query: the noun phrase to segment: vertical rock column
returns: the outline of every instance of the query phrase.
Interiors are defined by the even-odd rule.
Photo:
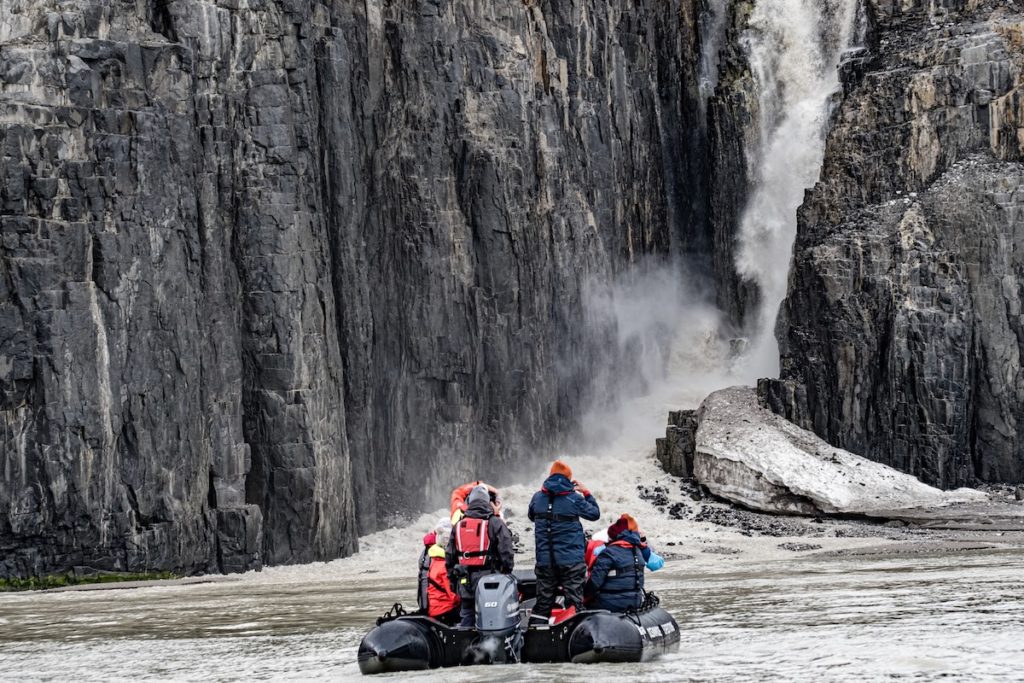
[[[243,432],[251,452],[251,468],[245,481],[245,500],[263,509],[263,560],[274,564],[335,558],[355,549],[355,531],[336,314],[320,161],[324,149],[319,130],[319,108],[326,95],[319,90],[315,52],[330,24],[323,6],[270,4],[244,12],[197,3],[179,3],[171,6],[170,23],[179,39],[194,47],[199,60],[199,80],[196,90],[203,103],[200,113],[208,117],[204,130],[213,139],[224,136],[229,142],[219,154],[230,182],[213,196],[230,211],[231,257],[239,276]],[[237,497],[235,484],[217,488]]]
[[[241,482],[247,468],[240,416],[241,367],[237,349],[236,286],[222,248],[228,244],[209,221],[195,173],[212,162],[201,155],[193,108],[193,53],[150,32],[149,17],[89,3],[66,3],[64,13],[47,13],[38,4],[14,2],[0,24],[4,77],[0,153],[3,241],[0,245],[0,412],[3,428],[0,452],[0,575],[42,574],[84,564],[104,569],[206,571],[259,566],[260,510],[244,504]]]

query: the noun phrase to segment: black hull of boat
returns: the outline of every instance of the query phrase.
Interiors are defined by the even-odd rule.
[[[561,623],[547,628],[533,628],[524,632],[519,661],[535,663],[571,662],[576,663],[613,663],[646,661],[662,654],[678,650],[680,637],[677,624],[671,615],[658,606],[638,613],[626,615],[600,611],[584,611]],[[423,615],[404,615],[381,623],[364,637],[358,652],[359,669],[365,674],[372,674],[464,665],[513,661],[503,656],[481,659],[481,652],[492,651],[492,647],[481,647],[490,637],[475,630],[452,628]]]

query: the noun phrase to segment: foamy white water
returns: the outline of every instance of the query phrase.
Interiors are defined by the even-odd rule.
[[[757,283],[762,299],[747,361],[752,371],[761,376],[778,375],[778,349],[774,331],[778,310],[786,292],[789,266],[796,232],[796,213],[806,190],[817,181],[823,159],[830,100],[840,87],[837,69],[842,54],[856,38],[857,0],[759,0],[755,5],[742,41],[757,85],[760,143],[747,151],[753,189],[743,217],[738,240],[737,268],[740,275]]]

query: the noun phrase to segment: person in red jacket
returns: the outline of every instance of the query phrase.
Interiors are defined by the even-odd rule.
[[[502,500],[497,489],[494,487],[481,481],[475,481],[456,487],[452,492],[450,502],[451,525],[455,525],[464,516],[467,508],[467,498],[474,487],[483,486],[487,488],[494,514],[500,516],[502,515]]]
[[[450,626],[457,624],[460,619],[460,599],[457,593],[452,589],[446,565],[446,548],[448,541],[448,530],[437,530],[435,543],[428,548],[427,553],[430,562],[427,578],[427,609],[428,615]]]

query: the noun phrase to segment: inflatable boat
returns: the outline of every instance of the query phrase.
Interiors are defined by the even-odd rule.
[[[680,637],[677,623],[671,615],[659,606],[657,598],[649,592],[642,608],[623,614],[599,610],[584,610],[552,625],[526,628],[529,613],[534,601],[535,582],[531,572],[512,576],[495,574],[482,577],[476,588],[476,628],[459,628],[448,626],[421,613],[406,613],[396,604],[362,640],[358,653],[359,668],[364,675],[466,665],[528,662],[535,663],[569,662],[586,663],[641,662],[678,649]]]

